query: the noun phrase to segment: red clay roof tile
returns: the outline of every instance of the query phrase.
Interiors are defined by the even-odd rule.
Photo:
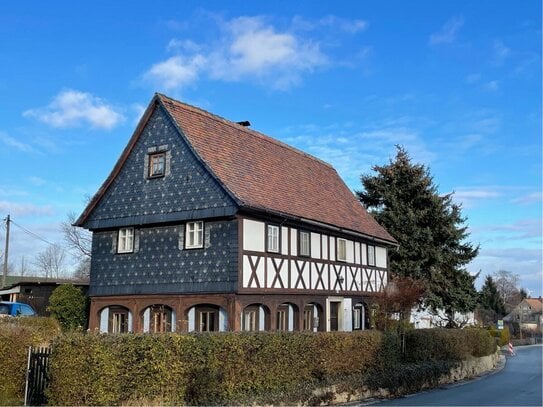
[[[265,135],[202,110],[161,95],[157,95],[197,153],[219,180],[237,199],[241,206],[270,211],[319,222],[393,242],[394,238],[370,216],[345,184],[332,166],[312,156]]]

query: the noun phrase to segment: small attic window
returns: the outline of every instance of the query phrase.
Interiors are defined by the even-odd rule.
[[[149,157],[149,175],[148,173],[149,178],[162,177],[165,175],[166,157],[165,151],[160,153],[150,154]]]

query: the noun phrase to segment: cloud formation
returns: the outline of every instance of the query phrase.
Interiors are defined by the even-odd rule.
[[[225,22],[219,21],[220,38],[208,45],[198,44],[188,39],[171,39],[167,46],[167,51],[176,54],[151,66],[143,75],[143,79],[167,90],[180,89],[193,84],[203,77],[229,82],[252,80],[262,83],[275,89],[285,90],[300,83],[303,75],[330,64],[330,58],[323,52],[320,42],[309,37],[308,32],[324,27],[348,34],[353,35],[366,29],[367,21],[341,19],[334,16],[329,16],[316,22],[310,22],[297,17],[293,20],[290,28],[281,30],[269,23],[262,17],[240,17]]]
[[[48,106],[40,108],[30,109],[24,112],[22,116],[34,118],[53,127],[57,128],[78,127],[87,124],[94,128],[111,129],[124,120],[124,116],[113,107],[101,99],[89,93],[68,89],[60,92],[52,101]]]
[[[52,215],[54,212],[52,207],[48,205],[46,206],[40,206],[29,203],[22,203],[9,201],[0,201],[0,213],[8,213],[14,216],[18,217],[33,216],[37,216]]]
[[[36,150],[30,145],[22,142],[6,134],[7,133],[0,132],[0,142],[1,142],[7,146],[18,150],[24,152],[36,152]]]
[[[462,17],[453,17],[444,24],[440,30],[430,35],[429,42],[430,45],[447,44],[453,43],[456,39],[457,34],[460,29],[463,25],[464,21]]]

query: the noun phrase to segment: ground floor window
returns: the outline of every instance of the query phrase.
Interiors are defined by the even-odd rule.
[[[172,332],[172,319],[173,313],[171,308],[167,306],[163,305],[152,305],[146,309],[143,313],[142,317],[143,323],[143,328],[144,332],[157,333]]]
[[[276,330],[281,331],[288,331],[288,329],[289,323],[288,325],[289,317],[289,309],[288,305],[282,305],[277,308],[276,322]]]
[[[218,319],[218,314],[219,316],[218,310],[205,309],[201,309],[197,311],[197,320],[198,324],[197,329],[200,332],[211,332],[218,331],[219,322]]]
[[[304,309],[303,328],[304,331],[308,331],[313,330],[314,312],[314,306],[312,305],[306,305]]]
[[[259,331],[259,309],[256,307],[247,307],[243,313],[243,331]]]
[[[110,307],[109,311],[108,332],[113,333],[124,333],[128,332],[128,319],[129,312],[126,308],[120,307]]]

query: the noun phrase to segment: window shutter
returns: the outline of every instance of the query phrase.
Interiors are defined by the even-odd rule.
[[[112,246],[111,253],[113,254],[117,253],[118,234],[119,232],[117,231],[115,231],[111,233],[112,242]]]
[[[135,228],[134,233],[133,252],[135,253],[139,251],[140,241],[140,231],[136,229]]]
[[[185,229],[184,225],[180,225],[179,229],[179,233],[178,246],[179,250],[184,250],[184,229]]]
[[[211,247],[210,237],[210,233],[212,226],[209,224],[204,227],[204,247],[207,248]]]

